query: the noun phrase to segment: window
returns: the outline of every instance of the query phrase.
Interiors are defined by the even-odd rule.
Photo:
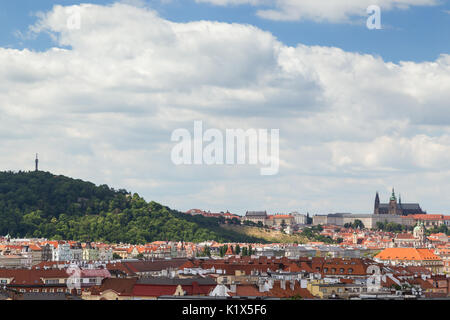
[[[344,273],[344,268],[340,268],[340,273]]]
[[[42,292],[45,293],[47,292],[47,289],[42,289]]]
[[[38,290],[40,289],[33,289],[33,293],[34,291],[35,293],[40,291]]]
[[[47,279],[46,281],[45,279],[45,284],[58,284],[59,282],[59,280],[57,279]]]
[[[336,268],[332,268],[331,272],[332,270],[332,273],[334,273],[336,272]]]
[[[350,269],[349,267],[348,272],[350,275],[353,271],[353,269],[351,268]]]
[[[60,288],[59,289],[58,287],[57,292],[64,292],[64,289]]]

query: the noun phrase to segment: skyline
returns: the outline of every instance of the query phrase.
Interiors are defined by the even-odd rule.
[[[318,15],[311,15],[301,3],[287,16],[286,1],[222,1],[208,0],[186,1],[96,1],[69,8],[80,12],[80,28],[68,29],[68,6],[79,1],[22,1],[18,4],[0,3],[0,59],[2,88],[0,92],[0,145],[4,151],[0,156],[1,170],[32,170],[31,155],[39,153],[39,169],[139,193],[148,201],[153,200],[180,211],[196,208],[244,214],[246,210],[266,210],[272,212],[330,213],[335,212],[371,213],[375,192],[388,196],[392,187],[401,192],[403,202],[418,202],[427,213],[448,214],[447,192],[450,188],[450,114],[448,107],[450,95],[450,2],[404,0],[400,9],[391,0],[352,2],[347,6],[337,0],[335,10],[328,10],[318,2],[310,5]],[[169,156],[174,145],[170,138],[174,130],[184,128],[191,132],[194,122],[203,121],[205,129],[280,129],[280,168],[277,175],[264,177],[259,174],[260,167],[251,165],[175,166]],[[366,5],[381,4],[383,30],[366,29]]]

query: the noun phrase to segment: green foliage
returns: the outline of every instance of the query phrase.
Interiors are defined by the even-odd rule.
[[[360,229],[364,229],[365,227],[362,221],[358,219],[354,219],[356,220],[352,223],[348,223],[344,224],[344,227],[347,228]]]
[[[425,231],[426,235],[429,235],[435,233],[443,233],[447,235],[448,237],[450,234],[450,229],[444,224],[443,224],[438,227],[434,226],[434,227],[430,229],[426,229]]]
[[[220,257],[224,257],[228,249],[228,245],[223,245],[225,246],[220,247],[219,252]]]
[[[91,183],[62,176],[56,176],[46,172],[0,172],[0,234],[10,234],[14,237],[43,237],[51,239],[62,239],[82,241],[98,241],[118,243],[122,242],[135,244],[163,240],[198,242],[213,240],[221,242],[261,242],[261,239],[247,236],[220,228],[219,219],[200,216],[193,216],[169,209],[155,202],[147,202],[137,194],[132,195],[124,190],[115,190],[105,185],[97,186]]]
[[[197,257],[211,257],[211,254],[210,247],[206,245],[203,249],[202,251],[197,254]]]
[[[113,259],[116,260],[121,260],[122,258],[119,254],[115,253],[113,253]]]
[[[311,240],[316,241],[327,243],[331,244],[336,242],[330,237],[328,236],[321,235],[320,232],[323,231],[323,227],[320,225],[316,226],[312,226],[311,228],[307,227],[302,230],[301,235]]]
[[[376,225],[376,229],[379,230],[389,232],[397,233],[404,232],[408,231],[412,229],[412,227],[407,226],[399,224],[392,222],[387,222],[387,220],[383,221],[385,222],[377,222]]]

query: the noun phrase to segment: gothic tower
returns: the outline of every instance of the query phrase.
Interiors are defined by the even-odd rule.
[[[380,202],[379,195],[377,191],[376,194],[374,208],[374,214],[380,214],[379,212]]]

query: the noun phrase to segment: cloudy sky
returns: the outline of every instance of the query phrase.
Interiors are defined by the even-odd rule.
[[[375,192],[380,191],[381,202],[387,201],[393,186],[405,202],[418,202],[430,213],[450,213],[450,4],[443,0],[216,0],[93,1],[84,4],[76,1],[19,0],[0,2],[0,147],[0,169],[5,170],[33,170],[35,152],[40,154],[42,170],[126,189],[179,210],[195,208],[244,214],[246,210],[266,210],[271,213],[294,211],[316,213],[343,212],[372,213]],[[174,143],[170,140],[173,130],[184,127],[192,132],[194,120],[201,120],[205,128],[280,129],[280,170],[276,176],[261,176],[259,166],[174,166],[170,157]],[[382,30],[369,30],[366,26],[368,5],[380,5]]]

